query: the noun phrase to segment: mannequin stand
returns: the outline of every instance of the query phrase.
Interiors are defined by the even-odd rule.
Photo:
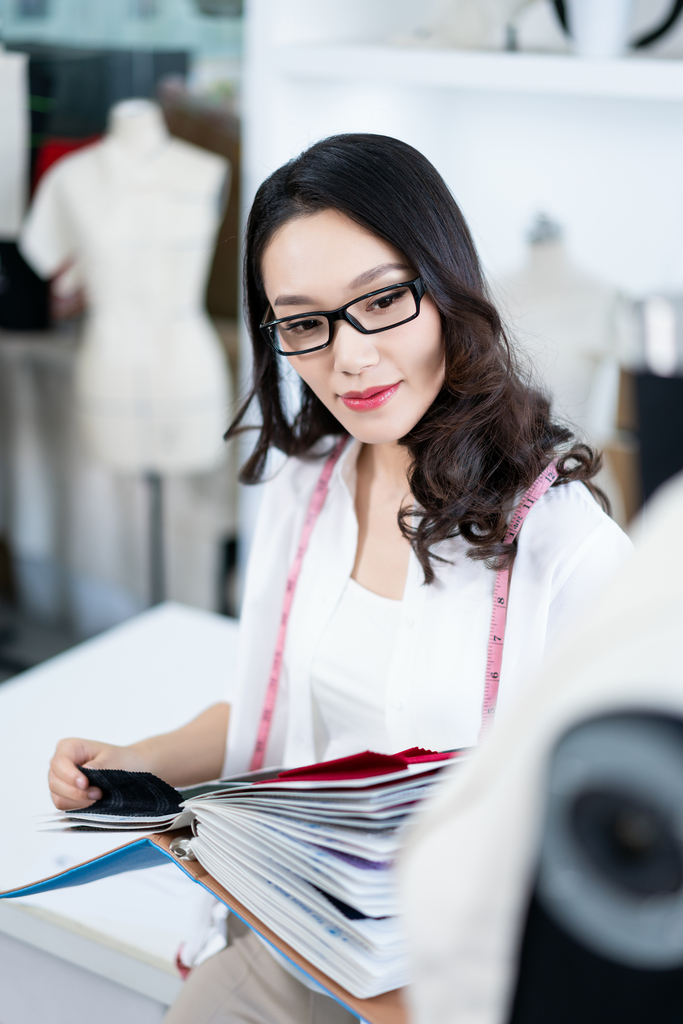
[[[148,507],[149,517],[148,522],[150,606],[158,605],[165,600],[165,571],[163,517],[163,478],[158,472],[148,471],[144,477],[147,484],[149,499]]]

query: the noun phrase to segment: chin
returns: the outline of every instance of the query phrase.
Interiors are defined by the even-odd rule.
[[[404,436],[411,428],[411,426],[402,427],[390,426],[381,426],[378,424],[361,424],[344,423],[343,425],[352,437],[365,444],[383,444],[394,443]]]

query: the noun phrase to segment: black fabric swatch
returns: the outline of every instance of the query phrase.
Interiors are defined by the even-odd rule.
[[[179,792],[171,786],[151,773],[143,772],[133,772],[111,769],[100,769],[78,766],[91,785],[100,788],[103,797],[88,808],[80,809],[78,813],[108,813],[113,815],[151,817],[166,815],[173,815],[179,812],[182,798]]]

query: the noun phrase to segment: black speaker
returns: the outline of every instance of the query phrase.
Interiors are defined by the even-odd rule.
[[[623,714],[585,722],[567,734],[555,750],[550,770],[547,804],[536,882],[524,929],[516,990],[509,1024],[677,1024],[683,1021],[683,726],[679,721],[649,714]]]

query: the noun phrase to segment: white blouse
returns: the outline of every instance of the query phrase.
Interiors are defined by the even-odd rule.
[[[683,617],[683,549],[677,540],[683,520],[683,473],[649,503],[637,527],[637,554],[611,583],[577,629],[566,636],[511,714],[464,771],[456,771],[427,807],[409,838],[401,867],[402,897],[412,955],[409,1017],[416,1024],[504,1024],[509,1021],[531,882],[535,873],[548,778],[548,766],[557,743],[574,725],[602,716],[634,711],[683,719],[683,664],[675,651]],[[679,922],[669,925],[664,901],[651,900],[652,910],[634,901],[634,911],[644,923],[659,914],[657,936],[680,936]]]
[[[436,567],[437,581],[425,586],[422,568],[411,550],[398,630],[388,658],[384,702],[385,728],[392,751],[417,746],[440,750],[476,745],[481,722],[487,644],[495,574],[481,562],[467,558],[467,543],[458,538],[437,544],[435,551],[449,561]],[[575,621],[633,550],[622,530],[602,511],[585,486],[576,482],[550,489],[531,510],[521,530],[512,578],[496,721],[501,720],[538,668],[546,648]],[[293,766],[316,762],[317,756],[312,674],[321,640],[346,591],[355,559],[358,529],[354,503],[357,458],[361,444],[351,439],[332,473],[327,498],[312,533],[290,613],[279,692],[264,764]],[[236,677],[224,772],[230,774],[247,770],[251,758],[272,661],[287,576],[298,545],[307,507],[325,461],[321,459],[284,459],[264,488],[246,579]]]
[[[364,749],[393,754],[391,738],[386,727],[386,689],[388,669],[400,622],[401,602],[377,595],[350,578],[341,599],[322,636],[313,661],[311,677],[316,755],[317,760],[330,760],[350,755]]]

